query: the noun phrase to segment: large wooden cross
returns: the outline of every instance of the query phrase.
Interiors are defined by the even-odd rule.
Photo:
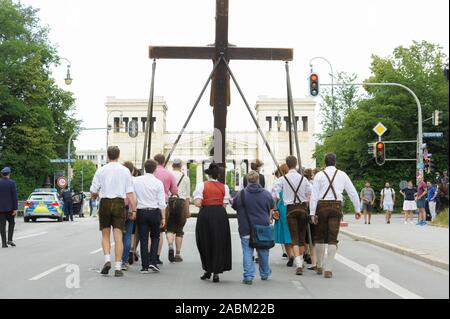
[[[293,57],[293,49],[261,48],[243,48],[231,46],[228,41],[228,24],[229,0],[216,0],[216,22],[215,45],[207,47],[188,47],[150,46],[150,58],[155,59],[211,59],[215,64],[222,55],[227,62],[233,59],[240,60],[269,60],[292,61]],[[215,131],[220,131],[221,135],[221,139],[215,138],[214,143],[214,148],[215,152],[221,148],[221,160],[214,156],[215,161],[225,165],[226,161],[225,144],[227,117],[227,108],[230,104],[230,78],[225,63],[220,63],[217,68],[213,77],[212,82],[210,105],[213,106],[214,124]]]

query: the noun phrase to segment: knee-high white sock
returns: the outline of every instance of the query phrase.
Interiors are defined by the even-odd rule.
[[[303,267],[303,255],[299,256],[294,258],[296,259],[294,261],[297,268],[299,268]]]
[[[333,271],[333,265],[335,257],[337,250],[337,246],[335,245],[328,245],[327,256],[326,268],[324,269],[327,271]]]
[[[317,267],[319,268],[323,268],[323,263],[325,251],[325,244],[316,244],[316,248],[317,262]]]

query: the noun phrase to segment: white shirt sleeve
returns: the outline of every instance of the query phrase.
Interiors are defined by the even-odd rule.
[[[230,200],[231,198],[229,189],[228,185],[225,185],[225,189],[224,204],[230,204]]]
[[[281,191],[282,185],[281,187],[282,182],[279,177],[277,180],[275,180],[272,186],[272,196],[277,199],[280,199],[280,197],[279,195]]]
[[[349,196],[353,204],[356,213],[361,211],[361,207],[360,198],[353,184],[348,176],[348,175],[343,172],[342,173],[344,174],[345,178],[345,184],[344,188],[347,193]]]
[[[127,195],[129,193],[133,193],[134,191],[134,187],[133,178],[131,174],[127,174],[126,187],[126,191]]]
[[[198,183],[196,186],[196,188],[193,194],[194,200],[196,199],[200,199],[204,200],[203,199],[204,183],[202,182],[203,183]]]
[[[98,193],[100,190],[100,172],[101,171],[97,170],[93,178],[92,183],[90,188],[90,192],[94,193]]]
[[[318,201],[319,199],[320,193],[320,179],[322,178],[323,174],[317,174],[314,180],[312,187],[310,202],[310,215],[315,215]]]
[[[164,187],[162,182],[158,180],[159,184],[158,182],[158,208],[162,210],[166,208],[167,206],[165,198],[165,192]]]

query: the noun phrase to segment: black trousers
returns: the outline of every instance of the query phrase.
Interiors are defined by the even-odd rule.
[[[69,220],[73,221],[73,201],[68,201],[64,203],[64,211],[67,218],[67,220]]]
[[[12,211],[8,213],[0,212],[0,230],[2,242],[3,245],[10,241],[13,241],[13,235],[15,224],[15,216],[12,215]],[[6,222],[8,222],[8,240],[6,240]]]
[[[140,242],[141,260],[143,269],[148,269],[149,265],[156,265],[157,261],[158,245],[159,247],[160,235],[161,212],[159,209],[151,210],[143,210],[137,209],[137,218],[136,223]],[[150,253],[149,255],[148,246],[149,235],[150,233],[151,243]]]

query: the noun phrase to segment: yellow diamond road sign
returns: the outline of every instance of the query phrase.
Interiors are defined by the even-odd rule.
[[[381,122],[377,124],[373,129],[373,130],[380,138],[387,130],[387,129]]]

